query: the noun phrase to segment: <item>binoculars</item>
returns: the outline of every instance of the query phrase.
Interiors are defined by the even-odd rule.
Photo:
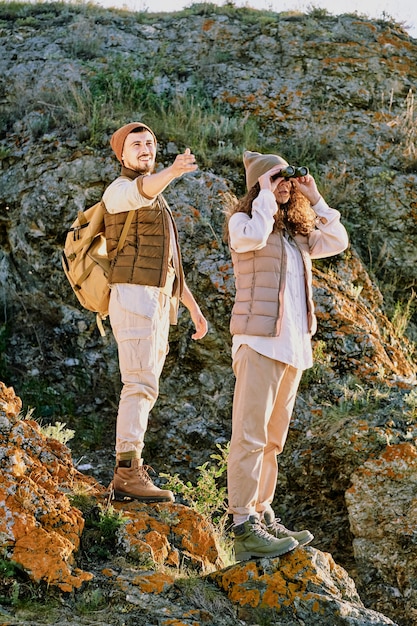
[[[273,175],[270,179],[273,181],[280,177],[288,179],[289,178],[294,178],[301,177],[305,176],[309,174],[309,169],[305,166],[301,166],[297,167],[289,165],[283,169],[278,173]]]

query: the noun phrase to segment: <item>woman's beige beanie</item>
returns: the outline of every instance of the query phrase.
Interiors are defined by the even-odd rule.
[[[260,176],[276,165],[282,165],[287,166],[289,165],[287,161],[278,155],[270,154],[262,154],[257,152],[245,151],[243,155],[243,160],[246,173],[246,179],[247,189],[250,190],[257,182]]]
[[[115,131],[110,140],[110,144],[118,160],[122,163],[122,156],[124,144],[126,137],[132,132],[136,129],[141,128],[145,129],[151,133],[154,139],[156,146],[157,142],[156,137],[154,133],[146,124],[139,122],[134,122],[127,124]]]

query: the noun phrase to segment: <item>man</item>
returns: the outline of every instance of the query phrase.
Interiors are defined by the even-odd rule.
[[[159,380],[168,350],[168,335],[170,323],[176,324],[180,299],[189,311],[195,327],[194,339],[201,339],[207,332],[207,322],[184,279],[177,230],[170,210],[162,194],[169,183],[186,173],[195,171],[198,167],[189,149],[176,157],[172,165],[154,173],[157,141],[153,131],[142,122],[133,122],[118,129],[111,138],[111,146],[122,166],[121,175],[104,191],[103,200],[106,207],[105,224],[108,256],[111,262],[109,281],[111,286],[109,317],[118,348],[119,364],[123,386],[120,398],[116,427],[116,466],[112,483],[115,498],[129,497],[146,502],[167,502],[175,500],[173,494],[154,485],[142,460],[142,453],[149,414],[158,396]],[[127,215],[132,209],[134,214],[122,249],[117,254],[117,246]]]
[[[228,232],[236,283],[236,296],[231,318],[233,368],[236,378],[233,403],[232,434],[228,465],[229,510],[233,514],[235,556],[238,561],[260,556],[275,557],[312,541],[313,536],[308,530],[292,531],[280,524],[272,508],[277,483],[278,469],[277,457],[284,449],[300,379],[303,371],[312,366],[312,351],[311,338],[317,328],[312,295],[312,260],[340,254],[348,245],[348,237],[338,211],[329,207],[318,191],[315,181],[306,168],[298,168],[305,171],[288,178],[289,164],[279,155],[245,151],[244,162],[248,193],[229,211]]]

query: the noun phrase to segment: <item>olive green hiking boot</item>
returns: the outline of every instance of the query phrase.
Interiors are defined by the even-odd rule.
[[[268,533],[261,524],[257,516],[251,515],[248,521],[234,527],[234,545],[235,557],[237,561],[242,561],[254,558],[265,557],[270,558],[282,555],[294,549],[298,546],[297,540],[291,537],[287,537],[282,539],[277,539]]]
[[[306,545],[311,542],[314,538],[313,534],[309,530],[296,531],[292,531],[288,529],[283,525],[279,523],[281,519],[275,518],[275,513],[271,510],[266,510],[263,515],[262,522],[268,533],[278,539],[281,539],[289,537],[296,539],[300,546]]]
[[[130,461],[121,461],[117,462],[114,473],[112,485],[114,493],[115,500],[122,500],[125,498],[131,498],[143,502],[151,503],[154,502],[174,502],[175,498],[171,491],[158,488],[152,481],[148,473],[152,468],[142,464],[142,459],[133,459]]]

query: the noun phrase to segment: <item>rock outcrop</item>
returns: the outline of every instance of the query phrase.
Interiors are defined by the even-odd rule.
[[[56,440],[45,441],[36,422],[18,418],[22,402],[15,396],[12,388],[7,388],[0,381],[0,431],[2,436],[0,446],[1,469],[0,500],[0,552],[22,567],[34,582],[57,586],[63,591],[70,591],[81,586],[84,581],[91,579],[92,575],[74,567],[74,552],[78,550],[84,522],[80,511],[70,505],[66,492],[75,490],[77,481],[86,483],[90,487],[92,481],[81,475],[74,469],[69,450]]]
[[[246,564],[239,564],[209,576],[228,594],[230,599],[241,607],[258,607],[277,611],[281,624],[287,623],[287,619],[297,618],[310,626],[329,624],[336,626],[355,623],[371,625],[394,624],[390,619],[364,607],[357,593],[353,582],[344,570],[333,561],[331,555],[320,552],[309,546],[294,552],[281,559],[265,559],[260,562],[251,561]],[[245,618],[245,611],[240,614]]]
[[[382,612],[397,606],[405,606],[405,612],[409,617],[410,623],[415,623],[417,618],[417,569],[417,448],[408,442],[389,446],[378,456],[369,459],[355,471],[351,478],[353,485],[345,492],[351,529],[354,538],[353,545],[355,560],[363,582],[370,585],[367,595],[377,597],[375,605]],[[385,588],[386,594],[380,595],[381,587]]]

